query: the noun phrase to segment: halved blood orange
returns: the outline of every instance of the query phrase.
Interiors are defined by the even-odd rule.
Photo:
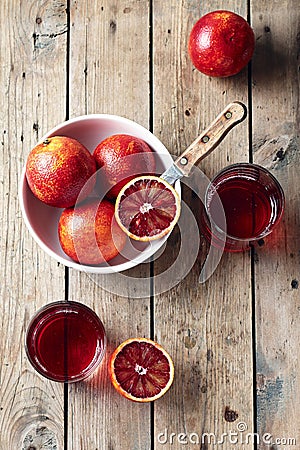
[[[156,176],[147,175],[137,177],[127,183],[121,190],[118,195],[115,206],[115,213],[117,221],[122,230],[130,237],[139,241],[149,241],[161,238],[172,230],[179,218],[180,214],[180,199],[174,188],[167,182],[163,179]]]
[[[171,386],[174,378],[174,367],[173,362],[170,356],[162,346],[147,338],[131,338],[120,344],[111,356],[109,367],[111,381],[116,390],[122,395],[128,399],[138,402],[148,402],[153,401],[163,396]]]

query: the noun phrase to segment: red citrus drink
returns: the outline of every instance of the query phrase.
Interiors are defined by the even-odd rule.
[[[217,245],[222,242],[222,235],[225,242],[225,251],[240,251],[249,247],[249,242],[261,239],[270,233],[281,218],[284,206],[284,195],[281,187],[272,174],[262,167],[252,164],[242,163],[230,166],[222,170],[211,182],[206,193],[205,205],[207,214],[204,223],[204,233],[209,235],[212,243]]]
[[[36,370],[46,377],[56,381],[69,382],[82,380],[92,373],[101,361],[105,351],[106,340],[104,327],[97,315],[91,309],[84,305],[76,302],[56,302],[46,306],[37,312],[30,324],[27,332],[26,341],[26,350],[30,361]]]

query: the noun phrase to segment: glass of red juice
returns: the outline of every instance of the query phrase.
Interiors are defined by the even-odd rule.
[[[201,220],[203,234],[211,244],[228,252],[238,252],[247,250],[252,243],[262,240],[266,236],[271,233],[280,220],[283,214],[285,202],[283,189],[275,177],[266,169],[258,165],[249,163],[238,163],[226,167],[213,178],[206,191],[204,209]]]
[[[32,319],[27,329],[25,346],[27,355],[34,368],[42,375],[54,381],[61,382],[74,382],[83,380],[91,374],[99,365],[104,355],[106,347],[106,336],[104,327],[101,321],[94,311],[85,305],[72,301],[58,301],[45,306],[38,311]]]

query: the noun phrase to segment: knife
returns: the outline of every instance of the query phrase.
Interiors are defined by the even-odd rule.
[[[212,152],[219,144],[233,127],[244,120],[247,114],[246,106],[240,102],[231,102],[216,118],[178,158],[174,162],[160,177],[172,185],[178,180],[185,176],[189,176],[194,165],[202,160]]]

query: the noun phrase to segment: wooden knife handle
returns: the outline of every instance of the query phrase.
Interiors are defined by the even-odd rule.
[[[247,114],[246,106],[240,102],[233,102],[228,105],[216,118],[209,126],[175,161],[174,163],[186,177],[189,175],[191,170],[195,164],[203,159],[213,151],[224,138],[229,131],[236,125],[244,120]]]

